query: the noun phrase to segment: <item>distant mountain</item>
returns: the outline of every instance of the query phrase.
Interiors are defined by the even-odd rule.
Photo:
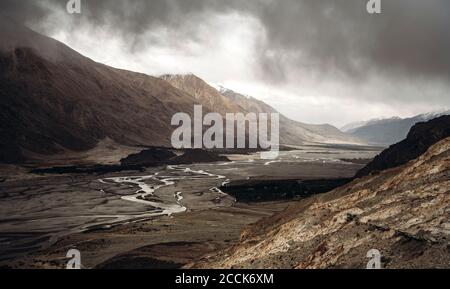
[[[443,139],[450,137],[450,115],[446,115],[431,120],[427,122],[421,122],[414,125],[408,134],[406,139],[386,149],[364,168],[357,172],[356,177],[362,177],[368,175],[373,172],[377,172],[405,164],[423,154],[431,146]]]
[[[399,120],[402,118],[397,117],[393,117],[391,118],[384,118],[386,119],[381,118],[373,119],[366,121],[362,121],[350,123],[340,128],[341,131],[348,133],[352,133],[357,129],[362,127],[371,125],[379,123],[387,123],[393,121]]]
[[[292,120],[281,114],[280,115],[280,133],[283,140],[283,135],[286,139],[285,144],[296,144],[289,140],[297,135],[304,136],[303,140],[309,142],[332,143],[361,144],[366,144],[363,140],[359,139],[348,134],[344,133],[335,127],[329,124],[317,125],[303,123]],[[240,94],[226,88],[222,88],[221,93],[243,107],[245,109],[252,112],[265,113],[279,112],[277,110],[265,103],[252,97]]]
[[[450,115],[450,110],[446,110],[442,111],[424,114],[409,118],[402,118],[396,117],[385,119],[376,119],[368,121],[349,124],[341,128],[345,132],[362,139],[373,145],[379,145],[388,146],[398,142],[406,138],[407,135],[412,126],[419,122],[427,121],[444,115]]]
[[[234,112],[236,111],[244,113],[252,112],[257,113],[279,113],[274,108],[263,102],[252,97],[243,95],[222,87],[214,88],[201,79],[194,75],[165,75],[161,77],[177,88],[190,94],[199,101],[205,101],[216,109],[217,112]],[[280,143],[288,145],[298,145],[306,142],[321,143],[365,144],[365,142],[357,138],[342,132],[338,129],[330,125],[314,125],[301,123],[291,120],[280,113]]]

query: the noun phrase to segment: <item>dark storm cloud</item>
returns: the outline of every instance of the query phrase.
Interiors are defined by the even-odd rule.
[[[0,2],[0,16],[3,17],[7,16],[8,17],[16,20],[20,22],[25,22],[29,20],[42,20],[48,14],[48,10],[43,7],[39,7],[37,4],[37,1],[23,0],[4,0]]]
[[[257,51],[262,69],[268,78],[275,80],[284,80],[293,66],[305,72],[347,77],[349,79],[359,80],[372,72],[382,73],[387,77],[413,77],[450,79],[450,0],[382,0],[382,15],[369,15],[366,11],[367,0],[250,0],[246,1],[228,0],[82,0],[83,12],[81,16],[75,16],[78,22],[108,27],[127,40],[131,49],[144,49],[150,42],[142,36],[148,30],[163,27],[189,35],[193,40],[201,41],[207,37],[196,30],[198,23],[203,23],[212,15],[236,12],[258,18],[265,29],[267,38]],[[1,10],[22,21],[34,22],[45,21],[46,11],[42,6],[53,4],[64,10],[67,0],[28,1],[22,0],[1,0]]]
[[[269,47],[275,51],[297,51],[305,57],[300,58],[306,68],[317,69],[324,71],[334,70],[348,74],[353,77],[360,76],[371,70],[403,75],[408,74],[424,76],[449,77],[450,69],[450,1],[444,0],[382,0],[382,13],[378,15],[369,15],[366,11],[366,1],[362,0],[305,1],[285,0],[282,5],[267,5],[259,15],[267,30],[269,41]]]

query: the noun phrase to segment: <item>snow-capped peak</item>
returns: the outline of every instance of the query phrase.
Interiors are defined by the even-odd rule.
[[[442,110],[435,111],[419,115],[418,117],[424,120],[429,120],[440,117],[440,116],[449,115],[450,115],[450,110],[446,109],[442,109]]]
[[[214,83],[210,83],[209,85],[217,90],[219,93],[224,94],[233,94],[238,95],[244,97],[249,100],[254,99],[252,96],[244,94],[238,93],[232,90],[227,88],[220,84]]]
[[[215,83],[209,83],[210,86],[214,88],[220,93],[222,94],[231,91],[223,86],[223,85]]]

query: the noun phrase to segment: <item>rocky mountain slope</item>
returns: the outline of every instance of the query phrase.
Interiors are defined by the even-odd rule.
[[[450,137],[450,115],[437,118],[427,122],[418,123],[413,126],[406,139],[392,146],[385,150],[366,166],[357,173],[355,177],[362,177],[374,172],[380,171],[402,165],[416,158],[426,152],[430,146],[445,138]]]
[[[0,132],[2,136],[0,140],[0,162],[19,162],[30,157],[35,157],[69,150],[80,151],[93,148],[99,140],[108,138],[122,145],[170,146],[170,136],[173,129],[170,124],[172,115],[180,111],[192,114],[194,104],[199,102],[189,94],[175,88],[163,80],[142,74],[116,69],[94,62],[59,42],[39,34],[25,27],[2,18],[0,28]]]
[[[412,126],[413,126],[417,123],[427,121],[445,115],[450,115],[450,110],[445,110],[437,112],[418,115],[410,118],[402,118],[396,117],[385,119],[378,119],[346,125],[341,129],[345,132],[357,137],[365,140],[371,144],[388,146],[403,140],[407,135]]]
[[[225,115],[227,113],[234,113],[242,111],[241,107],[220,94],[217,90],[210,86],[204,81],[196,76],[192,74],[186,75],[164,75],[160,77],[168,82],[173,86],[189,94],[195,98],[199,103],[212,109],[212,111]]]
[[[170,138],[174,128],[170,125],[172,116],[179,111],[192,115],[194,104],[202,104],[204,113],[213,112],[241,112],[241,107],[196,77],[190,76],[180,80],[169,76],[163,77],[168,81],[143,74],[112,68],[85,57],[60,42],[37,33],[24,26],[2,17],[0,23],[0,132],[2,136],[0,140],[0,163],[19,163],[31,158],[45,159],[46,155],[93,149],[102,139],[109,139],[118,145],[135,146],[171,146]],[[284,140],[295,145],[304,140],[320,142],[335,142],[326,135],[319,135],[309,129],[295,126],[284,126]],[[343,142],[352,141],[344,138],[336,141]]]
[[[380,250],[383,268],[448,268],[450,264],[450,138],[446,138],[429,148],[427,152],[405,165],[362,178],[328,193],[300,201],[297,205],[281,213],[263,220],[247,228],[242,234],[239,244],[217,254],[207,256],[190,267],[209,268],[336,268],[365,268],[369,259],[365,256],[370,249]]]
[[[228,89],[223,88],[218,90],[207,84],[206,82],[194,75],[165,75],[161,77],[177,88],[192,95],[202,103],[210,104],[218,113],[235,112],[239,112],[246,113],[250,112],[257,113],[279,113],[277,110],[265,103],[252,97],[245,96]],[[290,119],[280,113],[280,143],[290,145],[301,144],[305,142],[326,143],[366,144],[363,140],[357,138],[342,132],[338,129],[330,125],[314,125],[301,123]]]

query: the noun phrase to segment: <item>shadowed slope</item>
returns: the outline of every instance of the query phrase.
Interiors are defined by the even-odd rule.
[[[193,104],[197,102],[192,96],[173,87],[164,80],[137,73],[112,68],[95,62],[83,56],[57,41],[39,34],[23,26],[3,20],[0,29],[0,131],[2,135],[0,142],[0,162],[18,162],[36,154],[51,154],[67,150],[85,150],[94,147],[98,141],[107,137],[118,143],[126,145],[169,146],[172,129],[170,122],[172,115],[177,112],[193,113]]]

